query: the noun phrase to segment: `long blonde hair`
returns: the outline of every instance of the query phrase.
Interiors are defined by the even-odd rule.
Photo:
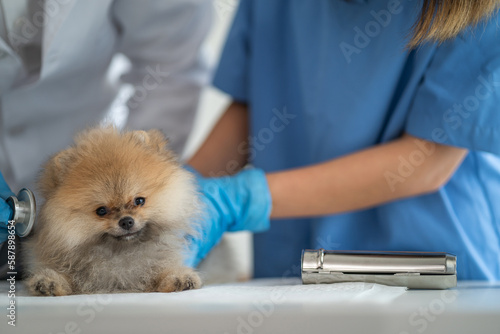
[[[426,42],[436,42],[440,43],[457,36],[460,32],[469,27],[477,25],[481,21],[490,17],[497,11],[500,6],[500,0],[424,0],[419,18],[413,27],[410,41],[407,47],[414,48]]]

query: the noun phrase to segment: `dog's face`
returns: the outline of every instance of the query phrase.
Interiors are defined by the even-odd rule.
[[[86,132],[77,138],[75,146],[59,153],[48,162],[40,179],[40,188],[46,200],[42,213],[42,220],[40,228],[52,240],[59,243],[63,242],[72,247],[84,244],[109,243],[131,244],[156,238],[162,233],[177,233],[188,228],[187,223],[195,210],[196,197],[191,174],[182,169],[165,146],[166,142],[162,134],[156,131],[120,133],[112,129],[95,129]]]

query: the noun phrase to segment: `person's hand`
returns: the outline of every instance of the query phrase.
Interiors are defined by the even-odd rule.
[[[6,203],[6,199],[14,194],[9,187],[6,182],[2,174],[0,172],[0,243],[6,242],[8,235],[8,229],[7,231],[8,221],[11,219],[12,213],[10,206]]]
[[[201,202],[203,206],[200,221],[197,227],[198,234],[189,237],[189,250],[185,264],[195,268],[199,263],[220,240],[224,232],[229,231],[233,232],[245,230],[255,232],[266,231],[269,227],[272,201],[265,174],[261,169],[246,169],[236,175],[217,178],[204,178],[197,174]]]

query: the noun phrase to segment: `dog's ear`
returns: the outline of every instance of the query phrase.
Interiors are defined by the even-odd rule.
[[[44,197],[47,198],[48,194],[62,183],[65,175],[67,171],[76,159],[76,149],[72,147],[62,151],[58,153],[50,159],[44,166],[39,178],[39,182],[38,183],[39,189]]]
[[[135,139],[146,146],[160,153],[168,153],[169,151],[167,147],[168,140],[161,131],[157,130],[151,130],[147,131],[133,131],[132,134]]]

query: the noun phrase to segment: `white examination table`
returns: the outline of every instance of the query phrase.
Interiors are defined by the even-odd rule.
[[[0,303],[3,314],[0,318],[0,333],[53,333],[229,333],[382,333],[386,334],[427,333],[446,333],[461,334],[500,333],[500,283],[470,282],[459,282],[458,288],[449,290],[413,290],[407,291],[403,288],[361,283],[344,283],[329,285],[301,285],[299,279],[276,279],[272,280],[259,280],[243,283],[207,286],[199,290],[167,294],[154,293],[142,294],[87,295],[58,297],[28,297],[21,282],[16,282],[16,327],[8,326],[7,307],[10,300],[7,294],[9,289],[7,282],[0,282]]]

